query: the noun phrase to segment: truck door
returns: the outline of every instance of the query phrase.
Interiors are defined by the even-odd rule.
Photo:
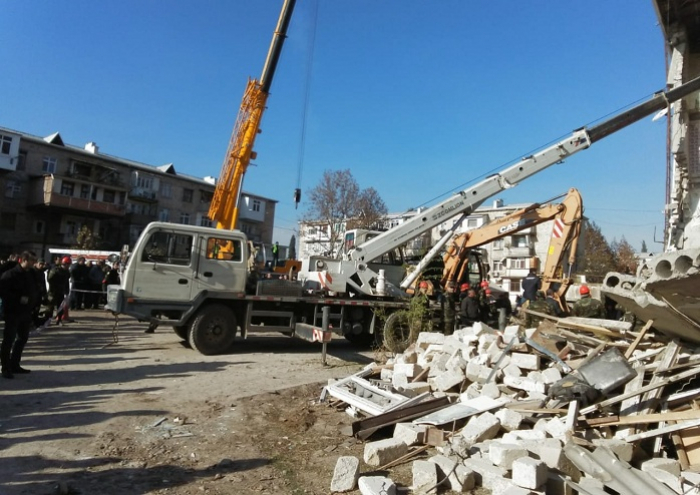
[[[193,276],[192,257],[193,235],[164,230],[158,230],[151,234],[146,245],[142,251],[138,270],[134,277],[132,290],[135,297],[173,301],[191,301]]]
[[[241,239],[214,236],[200,236],[200,252],[206,254],[201,257],[197,273],[196,287],[198,292],[203,290],[216,291],[244,292],[247,275],[247,254]]]

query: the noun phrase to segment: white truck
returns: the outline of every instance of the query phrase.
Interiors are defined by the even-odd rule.
[[[260,279],[256,271],[249,268],[247,237],[239,231],[157,222],[149,224],[135,245],[123,273],[121,286],[109,286],[107,308],[116,314],[126,314],[142,320],[173,326],[176,333],[204,355],[227,351],[238,335],[245,339],[250,332],[279,332],[313,341],[327,339],[327,332],[322,332],[321,321],[324,307],[331,308],[329,328],[353,342],[370,342],[382,335],[377,314],[385,316],[407,305],[406,292],[385,277],[381,266],[374,262],[447,219],[460,215],[467,215],[488,198],[588,147],[593,143],[639,120],[700,89],[700,77],[671,90],[657,93],[650,99],[589,129],[581,127],[565,139],[458,193],[405,223],[355,245],[342,259],[315,256],[304,261],[297,280]]]

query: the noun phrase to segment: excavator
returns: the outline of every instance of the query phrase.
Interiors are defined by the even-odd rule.
[[[245,90],[229,144],[208,213],[209,218],[219,229],[236,230],[239,213],[238,207],[242,189],[244,176],[252,159],[257,156],[253,148],[257,135],[261,133],[260,125],[274,75],[280,56],[296,0],[285,0],[279,18],[262,72],[260,80],[250,79]],[[301,262],[293,260],[287,260],[272,268],[273,272],[285,274],[300,268]],[[251,253],[264,251],[266,246],[250,244],[249,249]]]
[[[457,235],[447,249],[443,257],[444,267],[441,283],[443,288],[449,281],[458,285],[468,280],[470,265],[470,254],[474,249],[494,241],[548,221],[554,220],[553,230],[542,275],[542,290],[546,291],[551,288],[563,311],[568,312],[565,295],[572,282],[570,275],[575,261],[583,214],[583,206],[580,192],[572,187],[566,195],[558,196],[544,203],[534,204],[491,222],[479,228]],[[564,277],[564,256],[568,251],[567,273]],[[562,197],[565,198],[559,203],[551,202]]]

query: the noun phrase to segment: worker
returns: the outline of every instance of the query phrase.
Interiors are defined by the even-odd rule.
[[[273,269],[278,266],[279,256],[279,243],[277,242],[276,241],[272,247],[272,267]]]
[[[558,317],[562,316],[562,310],[560,304],[554,296],[554,291],[551,289],[547,289],[546,296],[546,301],[550,308],[551,314]]]
[[[475,289],[469,289],[466,294],[466,297],[462,298],[460,302],[460,309],[459,313],[460,323],[461,327],[472,326],[477,321],[479,321],[479,305],[477,295]]]
[[[540,277],[536,274],[535,270],[531,268],[528,274],[522,281],[523,294],[522,296],[524,300],[533,301],[536,299],[536,294],[541,288],[541,281]]]
[[[590,288],[585,284],[580,286],[579,291],[581,298],[575,304],[572,310],[572,315],[577,317],[594,318],[605,319],[606,315],[604,306],[602,302],[591,297],[590,292]]]
[[[535,300],[528,303],[527,310],[549,315],[553,314],[546,300],[545,294],[541,291],[537,291],[535,294]],[[525,324],[527,328],[536,328],[545,318],[528,313],[526,313]]]
[[[443,300],[443,312],[444,334],[447,335],[452,335],[454,331],[456,314],[456,299],[455,286],[454,282],[451,281],[446,284]]]
[[[498,317],[498,326],[499,330],[503,331],[507,325],[509,319],[513,312],[512,305],[509,296],[507,292],[501,292],[496,298],[494,307],[495,306]]]

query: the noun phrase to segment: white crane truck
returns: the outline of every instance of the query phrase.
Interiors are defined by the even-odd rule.
[[[356,246],[341,259],[313,256],[304,261],[297,280],[260,280],[248,264],[248,243],[245,234],[239,231],[157,222],[148,225],[135,245],[123,274],[121,286],[108,286],[107,309],[117,314],[126,314],[141,320],[173,326],[178,336],[188,340],[193,348],[204,354],[224,352],[233,344],[237,335],[244,338],[251,332],[277,332],[310,340],[324,339],[329,335],[321,331],[322,308],[331,307],[330,327],[353,342],[369,341],[381,335],[377,314],[387,314],[407,306],[406,292],[385,277],[374,261],[450,218],[470,213],[484,201],[580,151],[609,135],[639,120],[700,89],[700,77],[666,92],[660,91],[646,101],[595,126],[576,130],[567,138],[458,193],[406,222]]]

